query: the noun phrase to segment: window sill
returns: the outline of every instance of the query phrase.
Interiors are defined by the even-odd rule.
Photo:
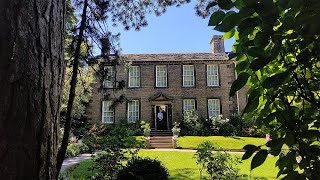
[[[165,87],[153,87],[156,89],[165,89],[170,87],[167,86]]]
[[[217,88],[221,88],[220,84],[219,86],[205,86],[208,88],[214,88],[212,89]]]
[[[196,88],[196,86],[183,86],[180,88]]]

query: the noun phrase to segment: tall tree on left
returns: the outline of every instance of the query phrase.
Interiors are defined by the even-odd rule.
[[[0,3],[0,117],[0,179],[56,179],[56,161],[58,137],[59,118],[61,95],[65,65],[63,49],[64,41],[64,32],[65,0],[1,0]]]

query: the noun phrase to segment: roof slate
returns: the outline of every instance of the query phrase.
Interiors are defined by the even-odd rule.
[[[123,54],[122,56],[126,57],[129,61],[175,61],[197,60],[229,60],[228,57],[229,56],[225,53],[170,53],[168,54]]]

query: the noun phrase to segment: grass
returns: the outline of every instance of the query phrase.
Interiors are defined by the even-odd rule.
[[[144,150],[139,151],[139,156],[144,157],[148,157],[160,160],[168,170],[170,174],[172,180],[191,180],[200,178],[198,166],[194,157],[194,152],[176,151],[166,151]],[[276,179],[277,170],[275,167],[275,163],[277,158],[269,156],[263,165],[255,169],[251,173],[251,179]],[[82,177],[86,177],[86,175],[91,175],[91,171],[85,171],[92,165],[92,160],[88,160],[79,164],[79,166],[73,169],[72,173],[70,173],[72,177],[77,178]],[[244,177],[249,176],[250,172],[250,167],[251,159],[243,161],[243,162],[237,166],[240,170],[240,174],[244,176]],[[233,154],[233,156],[241,157],[241,154]]]
[[[245,145],[249,144],[258,145],[262,145],[266,143],[266,142],[265,138],[242,137],[234,137],[214,136],[207,136],[209,137],[201,136],[184,136],[178,138],[178,147],[185,148],[197,148],[198,145],[205,141],[210,141],[221,147],[222,149],[235,150],[241,150]]]

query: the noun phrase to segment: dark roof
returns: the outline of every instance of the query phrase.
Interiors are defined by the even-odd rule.
[[[176,61],[196,60],[228,60],[228,55],[225,53],[170,53],[166,54],[123,54],[122,56],[126,57],[130,61]]]

